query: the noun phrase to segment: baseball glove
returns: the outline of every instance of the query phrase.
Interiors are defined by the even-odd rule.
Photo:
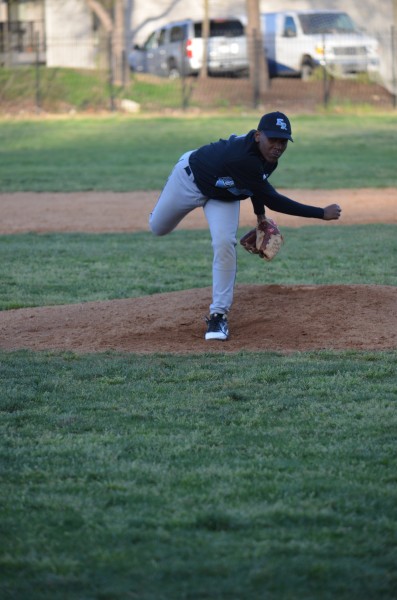
[[[245,234],[240,240],[240,244],[250,253],[257,254],[262,258],[269,261],[273,259],[280,249],[283,242],[283,238],[276,224],[272,219],[267,218],[259,223],[256,227]]]

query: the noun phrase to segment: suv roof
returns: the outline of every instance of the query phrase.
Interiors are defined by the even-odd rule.
[[[231,17],[229,18],[212,18],[209,20],[210,28],[210,34],[217,35],[223,35],[229,31],[235,32],[235,35],[244,35],[244,26],[242,20],[235,17]],[[180,20],[175,20],[156,28],[156,30],[167,29],[186,24],[192,24],[195,29],[195,33],[199,33],[200,36],[203,20],[182,19]]]

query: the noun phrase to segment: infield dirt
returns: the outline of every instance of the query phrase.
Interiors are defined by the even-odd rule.
[[[81,352],[94,352],[110,350],[144,353],[160,352],[175,353],[232,352],[247,350],[272,350],[284,352],[323,349],[363,349],[383,350],[397,347],[397,288],[389,286],[359,285],[295,286],[238,285],[230,317],[231,339],[225,343],[204,341],[204,317],[208,310],[211,291],[210,287],[138,298],[4,311],[0,312],[0,348],[10,350],[25,348],[36,350],[54,349]],[[159,194],[155,192],[138,192],[125,194],[87,192],[78,194],[22,193],[0,195],[1,219],[0,234],[11,234],[27,232],[124,232],[147,231],[148,216]],[[279,190],[296,200],[320,206],[336,202],[344,208],[340,225],[371,223],[397,223],[397,188],[380,190],[369,189],[328,191]],[[298,218],[269,212],[280,226],[296,227],[312,224],[332,227],[334,223]],[[186,218],[181,227],[190,229],[206,227],[202,211],[197,210]],[[241,202],[240,226],[251,227],[255,224],[250,201]]]

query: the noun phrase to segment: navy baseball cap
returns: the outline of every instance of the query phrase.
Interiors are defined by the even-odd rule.
[[[260,120],[258,127],[258,130],[264,132],[267,137],[272,138],[280,138],[287,139],[293,142],[290,121],[286,115],[278,111],[264,114]]]

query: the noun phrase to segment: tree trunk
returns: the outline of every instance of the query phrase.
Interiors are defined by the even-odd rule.
[[[130,83],[130,70],[128,60],[128,55],[131,48],[132,33],[131,29],[132,15],[133,10],[134,0],[126,0],[125,4],[124,15],[124,21],[125,25],[124,30],[124,45],[125,51],[124,74],[124,80],[126,84]]]
[[[111,18],[105,8],[101,5],[99,1],[95,0],[86,0],[89,7],[95,14],[98,18],[106,32],[108,33],[112,32],[113,28],[113,23]]]
[[[250,81],[253,91],[253,103],[256,108],[263,100],[269,88],[269,78],[267,62],[265,59],[265,53],[262,35],[260,19],[259,0],[246,0],[247,20],[247,37],[249,64]]]
[[[124,4],[123,0],[113,0],[114,14],[114,21],[101,3],[97,0],[86,0],[89,7],[95,14],[98,18],[107,35],[111,38],[111,59],[112,63],[110,66],[113,76],[113,82],[117,85],[123,85],[124,42]]]
[[[209,0],[204,0],[204,13],[202,27],[202,39],[203,45],[202,66],[200,72],[200,78],[205,80],[208,76],[208,45],[210,24],[209,19]]]
[[[124,11],[123,0],[115,0],[114,20],[113,41],[114,72],[115,82],[118,85],[122,85],[124,81],[123,70],[125,60],[124,43]]]

